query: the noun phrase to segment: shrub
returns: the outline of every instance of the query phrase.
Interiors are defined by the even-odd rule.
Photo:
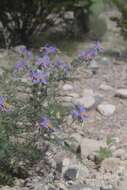
[[[118,24],[121,28],[122,33],[126,38],[127,36],[127,0],[112,0],[113,2],[117,7],[121,13],[122,15],[121,19],[119,19],[117,18],[116,20]]]
[[[43,23],[48,14],[52,12],[53,10],[58,11],[59,11],[64,8],[66,9],[64,10],[74,10],[77,20],[81,26],[83,26],[84,30],[88,30],[90,8],[94,1],[90,0],[65,0],[61,1],[57,0],[54,1],[50,0],[26,0],[28,1],[22,0],[23,1],[17,0],[1,0],[0,3],[0,20],[4,28],[3,33],[6,47],[7,46],[11,46],[19,44],[26,44],[28,47],[30,44],[30,38],[35,30],[38,26],[38,25]]]

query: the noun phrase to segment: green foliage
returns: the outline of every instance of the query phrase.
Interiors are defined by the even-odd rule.
[[[31,58],[27,59],[22,53],[18,60],[25,60],[30,63],[28,65],[28,69],[24,69],[17,72],[17,70],[13,69],[12,73],[7,72],[0,82],[0,86],[2,90],[1,93],[5,98],[8,103],[7,105],[12,106],[12,111],[7,112],[0,108],[0,163],[0,184],[4,184],[13,185],[14,179],[16,177],[26,178],[25,177],[29,176],[24,168],[20,168],[20,163],[23,162],[25,168],[29,168],[29,166],[39,159],[42,159],[45,153],[42,149],[38,149],[37,145],[38,139],[41,137],[44,141],[44,135],[48,134],[50,138],[50,132],[40,127],[39,121],[42,115],[43,115],[51,119],[52,124],[52,128],[56,128],[60,127],[64,117],[67,113],[67,109],[60,105],[56,98],[57,96],[57,91],[60,80],[66,80],[65,72],[57,70],[53,71],[49,78],[48,83],[46,85],[38,83],[37,84],[33,83],[28,80],[26,83],[22,81],[22,78],[27,75],[30,75],[31,70],[33,71],[41,69],[38,65],[35,64],[36,57],[33,53]],[[19,90],[22,95],[24,89],[30,89],[30,95],[28,100],[18,99],[17,95]],[[54,63],[55,56],[49,57],[52,61],[51,69]],[[29,52],[27,49],[26,51],[28,54]],[[64,64],[62,62],[62,67]],[[4,103],[3,107],[6,105]],[[45,70],[46,73],[46,67]]]
[[[102,146],[98,152],[97,150],[97,163],[99,163],[103,161],[103,160],[112,156],[112,153],[110,149],[106,147],[103,148]]]
[[[122,14],[122,18],[118,20],[117,18],[118,25],[121,27],[122,34],[126,37],[127,37],[127,0],[112,0],[113,2],[117,7],[121,13]]]
[[[49,0],[21,0],[23,1],[17,0],[1,0],[0,3],[0,20],[2,23],[4,27],[3,35],[4,35],[6,46],[10,46],[20,44],[30,45],[30,38],[34,32],[37,27],[44,22],[47,15],[54,11],[61,11],[62,9],[67,10],[73,10],[78,20],[83,27],[88,28],[89,20],[89,15],[91,11],[90,8],[93,3],[93,0],[53,0],[55,1]]]

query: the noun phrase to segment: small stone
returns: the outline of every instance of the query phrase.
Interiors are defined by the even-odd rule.
[[[77,169],[75,168],[70,168],[66,170],[64,174],[64,177],[66,181],[73,180],[71,181],[75,181],[77,177]]]
[[[75,98],[79,98],[79,94],[72,92],[74,93],[69,93],[68,96]]]
[[[89,65],[88,68],[92,70],[93,74],[96,74],[96,72],[99,68],[99,67],[98,63],[94,60],[92,60]]]
[[[87,109],[89,109],[93,107],[95,103],[95,99],[94,96],[83,96],[85,97],[78,98],[73,100],[73,101],[74,104],[78,104],[82,105]]]
[[[105,103],[101,103],[103,104],[98,105],[97,109],[99,113],[100,113],[105,116],[109,116],[113,114],[114,113],[116,109],[114,105]]]
[[[104,187],[100,187],[100,190],[113,190],[112,186],[106,186]]]
[[[113,157],[119,158],[123,160],[125,158],[126,152],[124,149],[119,149],[117,150],[112,153]]]
[[[116,92],[115,96],[118,97],[123,98],[127,98],[127,89],[118,89]]]
[[[64,14],[64,19],[69,20],[73,20],[74,18],[74,12],[72,11],[66,11]]]
[[[99,88],[101,90],[108,91],[114,89],[110,86],[105,84],[101,84]]]
[[[100,61],[100,64],[110,64],[111,62],[111,60],[110,59],[106,57],[102,57]]]
[[[14,48],[14,49],[17,53],[21,54],[21,50],[26,48],[26,46],[24,45],[19,45]]]
[[[63,87],[63,90],[68,91],[73,90],[73,86],[69,84],[65,84]]]
[[[82,95],[83,96],[94,96],[94,93],[92,89],[84,89]]]

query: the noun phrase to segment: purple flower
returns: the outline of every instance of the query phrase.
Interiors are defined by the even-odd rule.
[[[20,52],[21,54],[25,54],[27,52],[27,48],[25,46],[21,46],[23,47],[20,47]]]
[[[2,96],[0,96],[0,111],[2,111],[4,106],[4,97]]]
[[[28,50],[27,49],[26,54],[28,59],[31,59],[32,57],[32,52]]]
[[[44,71],[38,70],[34,71],[31,71],[30,76],[32,80],[33,83],[36,84],[42,84],[46,85],[48,82],[48,74],[43,72]]]
[[[66,73],[70,70],[70,66],[62,61],[61,59],[58,59],[55,65],[55,67],[59,70],[64,72],[64,74],[68,74]]]
[[[21,60],[16,64],[15,68],[17,72],[18,71],[22,69],[27,65],[27,61],[25,60]]]
[[[102,51],[104,50],[99,41],[97,41],[95,47],[98,53],[100,52],[104,52]]]
[[[78,120],[81,122],[85,121],[88,117],[86,113],[86,109],[82,106],[80,105],[76,105],[74,111],[73,109],[72,115],[73,119]]]
[[[51,121],[46,117],[44,116],[42,116],[40,120],[39,124],[41,128],[48,129],[50,131],[54,131],[53,128]]]
[[[12,111],[12,109],[11,105],[7,102],[3,96],[0,96],[0,111],[3,111],[8,112]]]
[[[49,55],[47,54],[56,54],[57,52],[57,48],[54,46],[47,46],[49,45],[45,46],[44,49],[43,47],[45,54]]]
[[[81,52],[79,56],[81,58],[85,59],[86,61],[89,60],[93,59],[96,55],[97,57],[97,49],[96,48],[92,48],[86,51]]]
[[[48,55],[43,56],[45,57],[36,57],[36,62],[35,60],[36,65],[39,65],[40,67],[40,65],[44,67],[45,68],[47,68],[51,63],[51,61],[49,57],[48,56]]]
[[[89,61],[96,57],[98,54],[98,53],[102,52],[103,48],[101,46],[99,41],[97,41],[94,47],[89,49],[85,51],[82,51],[79,55],[79,56],[81,59],[85,59],[85,61]]]

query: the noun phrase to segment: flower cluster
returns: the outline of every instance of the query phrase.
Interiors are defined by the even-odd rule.
[[[30,78],[34,85],[35,84],[41,84],[45,85],[48,84],[49,78],[53,81],[51,78],[53,77],[56,79],[57,79],[63,75],[66,76],[69,71],[70,68],[69,65],[64,63],[60,58],[56,60],[55,56],[58,51],[56,47],[47,45],[40,49],[40,53],[38,55],[32,56],[32,53],[24,47],[21,47],[20,51],[23,56],[21,60],[16,64],[15,69],[16,72],[21,70],[25,71],[25,68],[30,74]],[[33,57],[33,59],[30,58]]]
[[[58,50],[57,49],[55,46],[51,46],[47,45],[43,47],[39,50],[42,52],[44,52],[45,55],[53,54],[54,56],[56,54]]]
[[[31,71],[30,74],[31,79],[34,85],[35,84],[42,84],[46,85],[48,82],[48,74],[43,72],[44,71],[38,70],[34,70],[36,71]]]
[[[88,117],[86,111],[86,110],[83,106],[79,105],[75,105],[75,108],[72,113],[72,116],[74,120],[77,120],[81,122],[85,121]]]
[[[100,42],[96,42],[95,46],[94,47],[89,49],[85,51],[83,51],[79,54],[79,58],[85,60],[87,62],[89,62],[97,56],[98,54],[99,53],[103,51],[103,49],[100,44]]]
[[[47,117],[43,116],[42,116],[40,120],[39,125],[41,128],[46,129],[50,132],[53,132],[54,131],[53,126],[51,122]]]
[[[51,63],[51,61],[48,55],[45,55],[42,57],[37,56],[35,62],[36,65],[41,66],[45,68],[49,67]]]
[[[3,96],[0,96],[0,111],[3,111],[8,112],[12,111],[12,109],[11,105],[7,102]]]
[[[64,63],[63,60],[59,59],[58,59],[55,65],[55,66],[59,71],[63,71],[65,75],[69,72],[70,68],[69,64]]]
[[[19,61],[15,66],[15,70],[18,71],[19,71],[25,68],[27,64],[27,61],[23,59]]]

